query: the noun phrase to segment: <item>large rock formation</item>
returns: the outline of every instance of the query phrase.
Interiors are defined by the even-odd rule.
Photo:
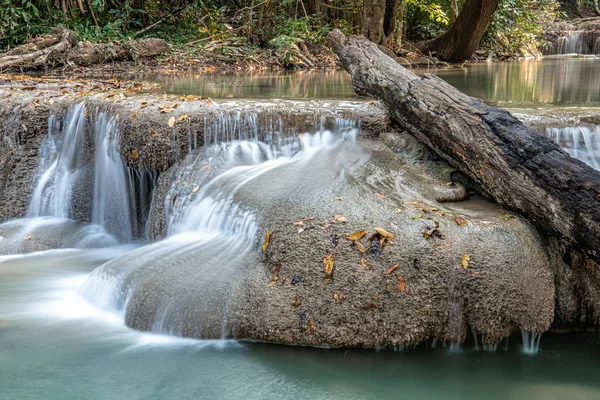
[[[3,218],[24,215],[37,165],[37,153],[50,113],[62,114],[68,105],[85,100],[90,110],[101,107],[120,121],[122,159],[133,170],[151,169],[162,172],[155,190],[147,230],[153,243],[116,259],[97,270],[88,285],[105,284],[113,288],[111,306],[124,310],[127,324],[134,328],[202,338],[236,337],[280,343],[322,346],[400,346],[416,344],[433,337],[460,343],[473,330],[485,344],[497,343],[513,330],[544,332],[553,321],[574,325],[593,323],[598,314],[600,285],[593,264],[576,252],[569,252],[537,230],[528,222],[475,193],[477,186],[409,134],[391,128],[383,110],[370,104],[349,111],[342,105],[332,110],[294,110],[274,104],[255,115],[265,128],[278,114],[293,134],[315,131],[315,120],[327,127],[342,116],[360,119],[362,128],[356,142],[349,140],[328,151],[317,152],[301,164],[283,163],[240,186],[231,200],[253,215],[259,232],[249,240],[229,236],[202,238],[186,234],[162,241],[168,219],[187,207],[211,180],[230,167],[213,159],[205,135],[216,119],[244,112],[245,105],[228,104],[225,109],[201,99],[132,94],[125,89],[105,92],[92,86],[67,94],[49,85],[23,90],[31,84],[0,89],[0,119],[15,123],[18,129],[3,128],[1,176]],[[48,232],[27,241],[27,248],[38,251],[40,240],[48,240],[47,246],[60,246]],[[393,235],[393,243],[375,235],[377,227]],[[329,259],[335,264],[328,280],[323,266]],[[351,233],[367,231],[357,244],[350,240]],[[272,232],[269,245],[260,250],[268,230]],[[3,227],[0,234],[10,240],[11,230]]]

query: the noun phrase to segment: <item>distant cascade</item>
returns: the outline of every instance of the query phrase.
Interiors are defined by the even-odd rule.
[[[600,126],[589,127],[581,126],[576,127],[554,128],[547,128],[546,135],[558,144],[573,157],[581,160],[595,169],[600,170]]]
[[[558,39],[558,54],[584,54],[583,37],[583,31],[571,31],[566,34]]]
[[[532,333],[525,331],[521,331],[522,337],[522,350],[524,354],[533,355],[537,354],[539,351],[539,347],[542,334],[538,333]]]
[[[88,201],[87,193],[92,195],[90,220],[126,243],[140,235],[142,230],[140,225],[148,211],[153,190],[157,178],[156,173],[146,171],[141,173],[135,172],[126,167],[120,156],[120,133],[117,122],[109,113],[97,111],[94,127],[88,128],[87,116],[89,112],[84,103],[78,103],[69,108],[61,123],[56,116],[50,116],[48,126],[48,133],[41,146],[39,170],[28,212],[28,217],[52,216],[52,217],[77,219],[72,210],[78,201]],[[86,160],[87,145],[90,140],[94,140],[94,153],[90,171],[90,163]],[[93,173],[93,187],[90,181],[88,173]],[[79,198],[75,198],[75,193],[80,193]]]

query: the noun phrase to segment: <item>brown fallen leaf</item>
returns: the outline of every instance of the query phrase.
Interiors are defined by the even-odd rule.
[[[335,260],[333,255],[329,253],[327,253],[323,258],[323,267],[325,272],[325,276],[324,279],[325,283],[330,283],[335,264]]]
[[[185,120],[189,119],[188,118],[188,115],[186,114],[179,116],[177,119],[178,122]]]
[[[296,308],[300,306],[301,304],[300,299],[299,301],[299,297],[297,294],[293,299],[292,306]]]
[[[462,217],[454,216],[454,220],[459,226],[463,227],[468,225],[468,221]]]
[[[361,253],[365,253],[366,251],[366,250],[365,246],[361,243],[357,241],[352,242],[354,243],[357,248]]]
[[[168,126],[171,128],[173,128],[175,123],[175,118],[173,117],[171,117],[168,122]]]
[[[367,230],[363,230],[355,232],[349,236],[349,240],[353,241],[357,241],[363,238],[368,232]]]
[[[394,272],[399,268],[399,264],[396,264],[394,265],[390,268],[387,270],[385,274],[388,275],[392,274]]]
[[[304,221],[297,221],[292,223],[296,226],[304,227],[305,225]]]
[[[269,282],[268,287],[272,287],[277,283],[278,279],[278,275],[281,265],[282,264],[277,264],[274,269],[272,273],[272,275],[270,283]]]
[[[345,200],[344,199],[343,197],[337,197],[336,200],[341,201]]]
[[[470,257],[470,256],[466,254],[462,256],[462,263],[463,269],[467,269],[469,265]]]
[[[133,160],[138,160],[140,157],[139,150],[137,149],[133,149],[135,150],[132,150],[131,156]]]
[[[347,218],[342,215],[336,215],[335,214],[334,219],[337,222],[344,223],[348,221]]]
[[[316,330],[316,325],[314,321],[312,320],[310,320],[309,323],[309,327],[312,332],[315,332]]]
[[[333,298],[335,301],[339,301],[339,295],[336,293],[334,293],[333,296]]]
[[[141,106],[140,108],[136,109],[132,114],[130,117],[130,120],[133,121],[141,109]]]
[[[271,236],[272,234],[272,230],[269,230],[266,235],[263,243],[262,250],[263,253],[266,253],[267,250],[269,245]]]
[[[203,169],[200,170],[204,171],[208,170],[210,167],[210,165],[207,165],[201,168]]]
[[[397,276],[398,280],[399,280],[398,289],[400,292],[404,292],[405,290],[406,281],[405,280],[402,276]]]
[[[364,269],[365,268],[367,267],[367,260],[365,258],[361,258],[361,265]]]
[[[192,191],[192,193],[195,193],[199,191],[200,187],[200,185],[199,185],[195,187],[194,188]]]
[[[387,240],[392,241],[394,240],[394,236],[392,234],[381,228],[375,228],[375,230],[378,234],[384,238],[389,239]]]
[[[23,240],[30,240],[34,238],[34,236],[32,233],[31,235],[24,237],[23,236]]]

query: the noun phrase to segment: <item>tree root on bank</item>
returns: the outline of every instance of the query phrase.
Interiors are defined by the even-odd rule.
[[[0,71],[41,69],[63,65],[70,65],[87,66],[114,61],[134,60],[140,58],[151,57],[170,52],[171,48],[164,40],[155,38],[148,38],[124,42],[99,43],[79,42],[73,33],[67,29],[59,28],[46,35],[32,40],[27,44],[20,46],[0,55]]]

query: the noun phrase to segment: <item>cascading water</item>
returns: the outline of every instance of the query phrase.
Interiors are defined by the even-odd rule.
[[[576,127],[554,128],[547,128],[546,135],[557,143],[573,157],[582,161],[594,168],[600,171],[600,126],[589,127],[581,126]]]
[[[84,161],[82,151],[84,146],[86,126],[85,107],[82,102],[71,107],[65,116],[62,131],[54,116],[50,117],[48,125],[48,134],[42,144],[40,151],[39,177],[35,186],[28,211],[28,217],[50,216],[60,218],[68,218],[71,214],[71,199],[74,187],[81,176]]]
[[[558,39],[558,54],[584,54],[583,43],[583,31],[572,31],[563,36]]]
[[[264,127],[257,128],[255,115],[218,118],[207,126],[204,139],[205,148],[189,155],[180,167],[181,174],[165,201],[166,211],[169,215],[166,239],[127,254],[94,271],[82,289],[82,294],[99,307],[116,311],[129,320],[143,318],[145,328],[155,332],[198,337],[231,337],[227,325],[229,314],[229,299],[235,295],[237,276],[257,248],[259,227],[254,210],[246,208],[236,197],[238,191],[251,184],[260,176],[278,168],[300,168],[318,154],[324,154],[348,141],[352,142],[357,132],[352,121],[338,119],[333,130],[323,130],[316,133],[294,134],[284,129],[275,128],[265,132]],[[164,264],[174,268],[186,268],[190,271],[186,278],[195,281],[195,293],[191,296],[184,292],[153,299],[151,304],[138,304],[136,293],[143,292],[146,284],[154,285],[156,279],[148,278],[149,272],[170,275]],[[187,317],[193,308],[195,317],[202,321],[190,328]],[[212,179],[206,177],[213,170],[218,171]],[[153,260],[161,259],[161,265],[153,265]],[[170,283],[179,278],[174,275],[168,279]]]
[[[120,157],[119,149],[119,140],[120,136],[117,121],[109,115],[100,111],[96,117],[95,132],[95,157],[94,190],[92,214],[92,222],[105,227],[109,231],[124,241],[131,241],[134,233],[138,231],[136,215],[131,212],[135,203],[131,180]]]
[[[539,347],[542,334],[536,334],[524,331],[522,331],[522,350],[524,354],[533,355],[539,353]]]
[[[50,118],[48,134],[41,145],[39,171],[28,212],[28,217],[47,217],[81,219],[89,219],[94,224],[124,242],[129,242],[141,234],[142,228],[139,221],[144,221],[149,208],[154,184],[157,178],[156,173],[145,171],[141,173],[133,172],[126,167],[120,157],[119,147],[120,133],[117,122],[110,113],[99,111],[95,114],[95,125],[89,130],[87,116],[89,112],[84,103],[79,103],[69,108],[62,122],[62,127],[55,115]],[[91,156],[88,147],[90,134],[94,143],[93,164],[87,161]],[[78,207],[84,211],[74,211]],[[93,173],[93,186],[90,178]],[[85,203],[89,203],[88,212]],[[76,191],[80,195],[75,198]]]

